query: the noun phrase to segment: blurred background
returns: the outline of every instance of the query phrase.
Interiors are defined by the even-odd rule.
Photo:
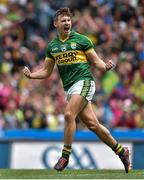
[[[141,160],[141,155],[144,150],[144,51],[144,0],[79,0],[75,1],[71,0],[0,0],[0,149],[0,168],[51,168],[56,161],[61,152],[63,137],[64,119],[65,99],[61,81],[56,67],[50,78],[43,80],[30,80],[23,76],[22,68],[27,65],[33,72],[41,67],[45,57],[45,50],[48,43],[54,38],[57,33],[53,25],[53,17],[57,9],[61,7],[67,6],[71,8],[73,15],[73,29],[89,37],[94,44],[95,49],[99,56],[106,61],[111,58],[116,64],[116,68],[104,74],[96,69],[91,68],[96,82],[96,89],[95,96],[92,103],[95,112],[101,123],[105,125],[118,140],[131,148],[132,154],[131,161],[132,159],[135,168],[144,169],[144,164]],[[121,164],[108,147],[101,143],[93,133],[89,132],[83,123],[77,118],[77,130],[70,168],[123,168]],[[112,164],[114,159],[116,163]],[[108,153],[106,156],[102,155]]]

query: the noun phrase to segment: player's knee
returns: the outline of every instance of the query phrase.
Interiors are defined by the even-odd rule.
[[[98,130],[100,125],[99,122],[97,122],[92,120],[90,121],[89,121],[87,125],[89,130],[93,131],[97,131]]]
[[[89,129],[90,130],[96,132],[97,132],[99,126],[96,124],[92,124],[88,127]]]
[[[99,134],[99,133],[103,133],[103,135],[108,136],[110,136],[110,134],[109,130],[102,125],[98,122],[92,122],[90,123],[88,128],[92,131]]]
[[[71,122],[73,119],[73,113],[70,111],[66,111],[64,116],[66,121],[67,122]]]

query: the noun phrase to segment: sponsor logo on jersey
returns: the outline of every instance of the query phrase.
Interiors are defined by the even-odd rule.
[[[83,53],[85,52],[73,50],[72,51],[68,51],[59,53],[52,53],[52,55],[55,60],[56,64],[61,65],[69,64],[78,63],[83,63],[87,62],[86,55]]]
[[[76,59],[77,52],[73,52],[69,51],[71,52],[65,53],[60,54],[55,57],[56,62],[59,64],[69,62],[77,60]]]
[[[76,49],[76,43],[75,42],[71,42],[71,47],[72,49]]]

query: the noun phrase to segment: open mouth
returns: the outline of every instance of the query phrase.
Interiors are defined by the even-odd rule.
[[[70,28],[68,27],[64,27],[65,32],[66,31],[69,31]]]

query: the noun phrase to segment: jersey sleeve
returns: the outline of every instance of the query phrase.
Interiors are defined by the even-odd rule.
[[[51,54],[51,48],[49,44],[48,45],[45,52],[45,60],[54,60],[54,59]]]
[[[84,36],[82,40],[83,50],[86,54],[87,53],[94,50],[94,46],[92,42],[88,37]]]

